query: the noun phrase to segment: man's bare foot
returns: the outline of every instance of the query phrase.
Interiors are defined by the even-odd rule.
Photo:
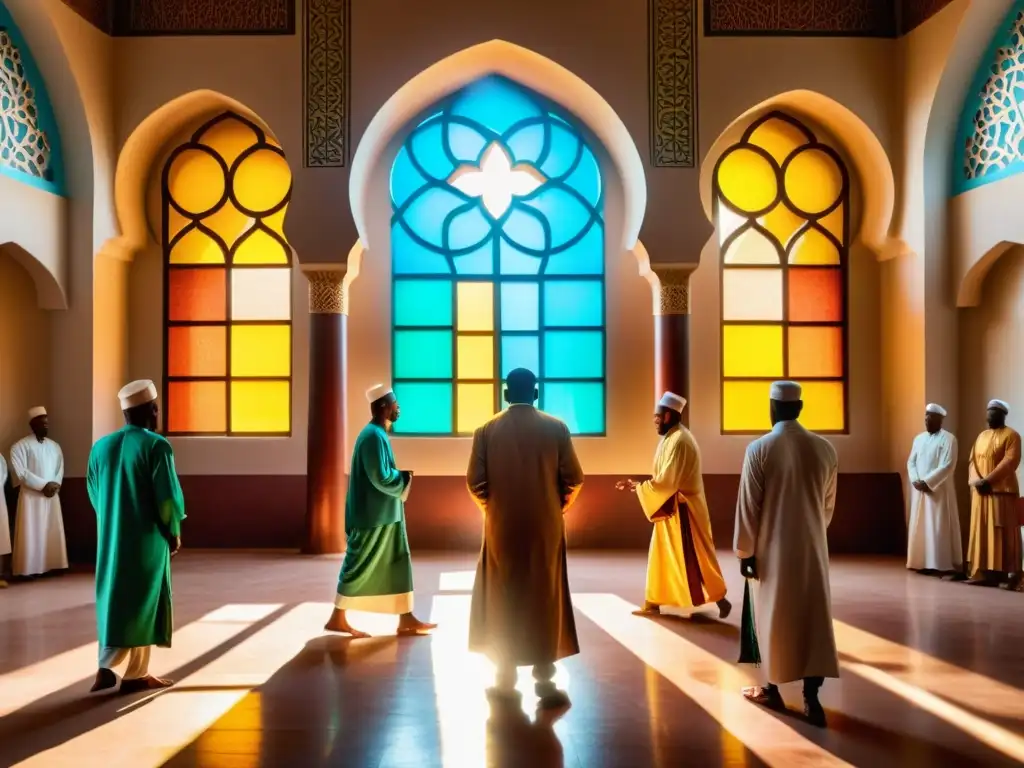
[[[152,676],[146,676],[146,677],[129,680],[122,680],[119,691],[124,694],[130,694],[145,691],[159,690],[170,687],[174,684],[173,681]]]
[[[660,605],[645,601],[641,608],[632,612],[633,615],[640,616],[656,616],[661,615],[660,609]]]
[[[324,628],[325,631],[351,635],[352,638],[366,638],[371,636],[368,633],[358,630],[351,626],[347,620],[347,616],[343,610],[335,608]]]
[[[398,636],[408,636],[425,635],[437,628],[437,624],[433,623],[423,622],[410,613],[401,616],[399,622],[397,632]]]
[[[742,689],[742,694],[746,700],[772,710],[779,711],[785,710],[785,704],[777,688],[771,687],[754,686]]]
[[[116,674],[111,669],[100,668],[97,672],[95,680],[89,692],[93,693],[114,688],[118,682]]]
[[[716,603],[719,610],[719,620],[726,620],[730,614],[732,609],[732,604],[724,597]]]

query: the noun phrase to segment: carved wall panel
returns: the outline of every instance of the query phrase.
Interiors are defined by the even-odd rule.
[[[342,167],[346,165],[348,152],[349,94],[349,57],[350,9],[348,0],[304,0],[304,60],[305,154],[304,163],[306,167]]]
[[[651,162],[654,167],[694,167],[697,150],[697,73],[696,50],[697,0],[650,0],[649,7]]]
[[[756,35],[894,37],[897,29],[896,0],[704,0],[704,23],[706,35]]]

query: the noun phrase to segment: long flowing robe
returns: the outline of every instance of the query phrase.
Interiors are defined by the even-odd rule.
[[[914,439],[907,465],[908,474],[911,485],[910,498],[911,504],[908,528],[908,548],[907,569],[947,571],[960,570],[963,563],[961,534],[956,493],[952,478],[958,460],[958,445],[955,436],[944,429],[932,434],[924,431]],[[923,481],[932,492],[926,493],[913,488],[913,483]]]
[[[1016,472],[1021,462],[1021,436],[1009,427],[982,431],[972,447],[969,465],[969,482],[986,479],[992,487],[992,494],[982,495],[972,485],[971,492],[971,522],[967,557],[970,578],[978,578],[986,571],[1013,573],[1021,571],[1021,540],[1018,508],[1019,488]]]
[[[33,434],[18,441],[11,449],[11,471],[14,484],[20,486],[15,529],[12,569],[16,576],[36,575],[68,567],[65,537],[59,493],[47,498],[42,492],[47,483],[53,482],[59,485],[63,483],[64,467],[62,451],[56,442],[46,437],[41,443]]]
[[[566,424],[527,405],[513,405],[475,431],[467,476],[468,489],[484,516],[484,530],[471,603],[469,650],[483,653],[500,665],[544,665],[580,652],[568,583],[564,515],[580,492],[584,478]]]
[[[655,455],[652,478],[640,484],[636,490],[642,509],[649,520],[675,496],[678,501],[678,512],[670,517],[654,522],[649,552],[645,600],[651,604],[692,608],[725,598],[726,586],[715,552],[710,517],[703,486],[699,448],[691,432],[682,425],[677,425],[662,437]]]
[[[86,481],[88,494],[97,518],[96,611],[99,644],[101,648],[134,648],[153,645],[170,647],[173,633],[173,611],[169,537],[180,536],[181,522],[185,517],[184,499],[176,471],[172,447],[165,438],[148,430],[130,425],[97,441],[90,452]]]
[[[747,448],[739,488],[734,546],[738,558],[756,557],[758,581],[753,582],[756,636],[768,682],[778,685],[809,677],[839,677],[838,658],[832,622],[827,535],[835,504],[838,463],[836,450],[824,439],[803,428],[797,421],[778,422],[770,433],[752,442]]]
[[[405,523],[404,501],[410,490],[397,466],[388,435],[383,428],[371,422],[360,433],[354,444],[346,501],[346,525],[347,545],[338,583],[335,604],[339,609],[396,614],[411,612],[413,607],[413,582],[411,558]]]
[[[12,545],[10,531],[10,524],[7,504],[4,491],[8,476],[8,472],[7,463],[1,454],[0,457],[0,557],[6,556],[12,552]],[[0,578],[4,573],[0,571]]]

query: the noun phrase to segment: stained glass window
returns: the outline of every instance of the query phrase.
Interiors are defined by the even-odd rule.
[[[598,161],[573,119],[553,104],[501,77],[481,79],[443,101],[409,134],[392,167],[393,384],[404,411],[395,433],[430,435],[467,435],[502,408],[503,377],[514,367],[527,367],[539,376],[540,408],[566,421],[573,434],[600,435],[605,433],[605,327],[603,187]]]
[[[775,111],[756,121],[718,161],[714,176],[717,229],[721,246],[722,366],[722,431],[726,433],[759,433],[771,429],[767,394],[772,380],[789,379],[802,383],[804,407],[800,420],[810,430],[837,433],[847,431],[846,352],[847,320],[846,284],[849,214],[849,182],[846,168],[836,151],[818,141],[812,131],[790,116]]]
[[[165,361],[164,414],[166,433],[180,435],[280,436],[290,434],[292,353],[291,302],[291,251],[282,229],[291,190],[291,173],[281,147],[254,124],[230,112],[206,123],[170,155],[163,172],[163,238],[165,261]]]

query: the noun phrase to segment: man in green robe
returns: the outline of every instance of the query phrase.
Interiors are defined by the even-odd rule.
[[[92,692],[109,689],[118,683],[113,669],[126,660],[128,665],[119,688],[123,694],[169,687],[173,682],[148,675],[151,646],[170,647],[173,627],[170,558],[180,549],[180,522],[185,518],[184,499],[175,468],[172,448],[166,439],[155,433],[158,412],[156,387],[148,379],[127,384],[118,395],[127,426],[99,440],[91,450],[87,472],[87,490],[99,522],[96,571],[96,605],[99,648],[99,666]]]
[[[399,615],[398,635],[423,635],[437,626],[418,620],[413,613],[413,584],[411,558],[405,525],[404,504],[411,488],[412,472],[398,470],[388,435],[391,426],[400,416],[399,404],[392,389],[385,385],[377,385],[367,390],[366,396],[370,404],[371,420],[360,433],[354,446],[348,484],[345,514],[347,547],[339,578],[333,613],[325,626],[326,631],[346,633],[354,637],[368,637],[367,633],[357,630],[348,622],[346,611],[351,610]]]

